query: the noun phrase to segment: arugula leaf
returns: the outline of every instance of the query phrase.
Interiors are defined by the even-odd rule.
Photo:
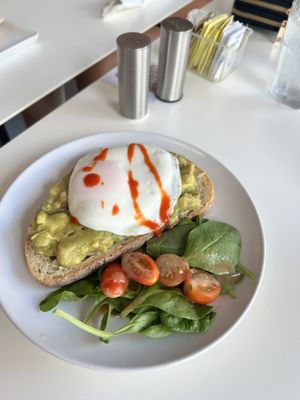
[[[222,274],[235,272],[235,266],[239,261],[241,245],[241,240],[240,235],[237,229],[230,225],[225,223],[214,221],[209,221],[201,224],[191,231],[188,237],[184,254],[184,257],[191,267],[197,267],[217,275]]]
[[[194,320],[183,318],[179,318],[162,311],[160,314],[161,321],[165,326],[174,332],[187,333],[202,333],[207,331],[210,327],[215,316],[215,312],[211,311],[205,315],[201,319]]]
[[[169,253],[176,254],[180,256],[184,254],[186,241],[190,232],[197,226],[194,222],[188,219],[184,219],[180,224],[173,228],[169,230],[164,232],[161,236],[151,239],[147,242],[146,251],[149,255],[155,259],[162,254]]]

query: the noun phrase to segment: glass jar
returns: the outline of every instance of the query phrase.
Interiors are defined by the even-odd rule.
[[[271,95],[279,102],[287,105],[295,109],[300,109],[300,0],[295,0],[290,11],[288,20],[283,39],[278,63],[274,79],[271,85],[270,90]]]

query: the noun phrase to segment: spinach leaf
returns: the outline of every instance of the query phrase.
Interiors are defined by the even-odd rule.
[[[156,284],[149,287],[145,287],[144,285],[136,297],[122,310],[120,314],[121,318],[124,318],[133,312],[136,312],[139,307],[144,306],[144,302],[146,301],[147,297],[151,296],[152,294],[159,293],[165,290],[167,290],[158,284]]]
[[[81,329],[100,338],[104,339],[105,342],[108,342],[111,338],[113,336],[112,333],[97,329],[83,322],[69,314],[61,310],[56,309],[52,312],[56,315],[66,320]]]
[[[87,324],[98,312],[102,311],[102,316],[100,324],[100,330],[106,330],[107,326],[108,326],[109,320],[113,312],[118,315],[121,309],[124,308],[124,303],[127,304],[128,300],[120,298],[108,298],[103,294],[102,296],[98,296],[83,322]],[[99,338],[107,344],[109,340],[103,338]]]
[[[221,286],[221,293],[224,294],[228,294],[231,298],[236,298],[235,289],[236,285],[242,280],[244,276],[241,272],[238,271],[232,274],[215,275],[216,280],[217,279]]]
[[[157,322],[159,319],[159,311],[151,311],[141,314],[135,316],[125,325],[119,329],[112,332],[108,332],[104,330],[97,329],[83,322],[69,314],[61,310],[55,310],[52,312],[56,315],[63,318],[81,329],[102,339],[107,344],[111,338],[115,336],[127,333],[138,333],[144,329],[148,328],[153,322]]]
[[[159,319],[159,311],[155,310],[156,311],[149,311],[139,314],[135,315],[126,325],[119,329],[112,332],[113,336],[118,335],[126,333],[138,333],[144,329],[149,327],[154,322],[158,321]]]
[[[132,280],[129,280],[129,284],[127,289],[125,293],[122,295],[122,299],[132,299],[136,297],[143,287],[144,286]]]
[[[181,293],[179,294],[176,292],[169,290],[165,290],[165,291],[148,297],[144,304],[150,306],[157,308],[166,312],[174,316],[181,318],[185,317],[185,318],[193,320],[197,320],[207,313],[211,308],[210,306],[195,304],[188,301]]]
[[[62,301],[82,301],[91,296],[96,296],[97,298],[94,305],[95,309],[91,311],[91,316],[86,317],[85,321],[89,321],[94,315],[98,308],[96,303],[98,302],[100,308],[102,300],[106,298],[106,297],[101,290],[98,285],[99,281],[99,276],[98,278],[99,270],[86,278],[76,282],[64,286],[50,293],[46,298],[42,300],[39,306],[40,310],[44,312],[49,311],[54,308]],[[122,297],[123,303],[123,307],[126,302],[125,299],[133,299],[141,289],[142,285],[132,281],[130,281],[129,287],[125,293]]]
[[[146,251],[149,255],[155,259],[162,254],[169,253],[176,254],[180,256],[184,253],[185,249],[186,241],[190,232],[197,226],[193,221],[187,219],[181,222],[181,223],[172,229],[164,232],[161,236],[151,239],[147,242]]]
[[[246,276],[250,279],[253,279],[255,276],[251,271],[242,264],[239,261],[236,267],[236,270],[240,272]]]
[[[99,295],[98,295],[95,300],[93,305],[87,314],[84,320],[85,323],[88,323],[96,314],[106,301],[107,299],[107,298],[103,293]]]
[[[158,324],[152,325],[145,329],[144,329],[138,333],[140,333],[152,338],[160,338],[168,336],[172,334],[174,332],[173,331],[163,324],[161,323]]]
[[[106,329],[108,325],[111,314],[113,307],[113,305],[112,304],[108,304],[108,306],[107,310],[103,316],[101,320],[100,329],[101,330],[106,330]]]
[[[160,314],[160,317],[163,324],[173,332],[188,333],[202,333],[207,331],[210,327],[215,316],[215,312],[211,311],[201,318],[196,320],[194,320],[183,318],[179,318],[162,311]]]
[[[230,225],[225,223],[214,221],[210,221],[201,224],[191,231],[188,237],[184,254],[184,257],[191,267],[197,267],[218,275],[228,273],[234,273],[236,264],[239,262],[241,243],[240,235],[237,229]]]
[[[43,300],[41,302],[39,306],[40,310],[44,312],[50,311],[52,309],[57,306],[60,301],[81,301],[85,299],[90,296],[95,296],[101,293],[96,281],[88,279],[84,279],[74,283],[66,285],[55,291],[51,293]]]
[[[101,320],[100,326],[100,330],[101,330],[105,331],[109,322],[109,321],[113,307],[113,305],[112,304],[108,304],[108,307],[106,312],[103,316]],[[109,339],[99,338],[101,340],[105,343],[109,343]]]
[[[130,313],[135,312],[142,307],[152,307],[166,312],[177,317],[182,318],[193,319],[195,320],[201,318],[211,311],[212,307],[210,306],[191,303],[186,299],[181,290],[177,288],[167,289],[159,285],[154,285],[150,287],[145,287],[135,299],[126,307],[121,312],[121,317],[124,317]]]
[[[200,224],[210,221],[208,219],[201,216],[197,216],[194,220],[197,225],[201,225]]]
[[[194,225],[194,227],[196,222],[192,220],[189,218],[183,218],[178,224],[178,226],[186,225],[191,224],[189,225]]]

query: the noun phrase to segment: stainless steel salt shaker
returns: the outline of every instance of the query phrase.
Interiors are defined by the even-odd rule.
[[[148,36],[134,32],[130,32],[120,35],[117,39],[117,52],[118,74],[119,108],[121,114],[127,118],[132,119],[139,119],[146,115],[148,107],[148,98],[149,78],[150,60],[151,42]]]
[[[183,90],[187,64],[190,44],[193,25],[189,20],[176,17],[172,17],[164,20],[161,24],[159,58],[157,82],[157,86],[156,93],[157,97],[164,101],[173,102],[180,100],[183,95]]]

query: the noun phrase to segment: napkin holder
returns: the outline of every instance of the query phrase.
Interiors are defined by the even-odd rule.
[[[209,38],[204,37],[200,34],[193,32],[191,41],[188,64],[189,69],[202,77],[213,82],[220,82],[233,72],[238,66],[244,52],[245,47],[249,38],[254,31],[250,28],[245,26],[245,31],[241,40],[238,46],[231,45],[223,45]],[[198,16],[205,18],[206,15],[210,17],[210,15],[198,10],[194,17]],[[197,47],[201,46],[202,50],[198,57],[194,57],[197,52]]]

